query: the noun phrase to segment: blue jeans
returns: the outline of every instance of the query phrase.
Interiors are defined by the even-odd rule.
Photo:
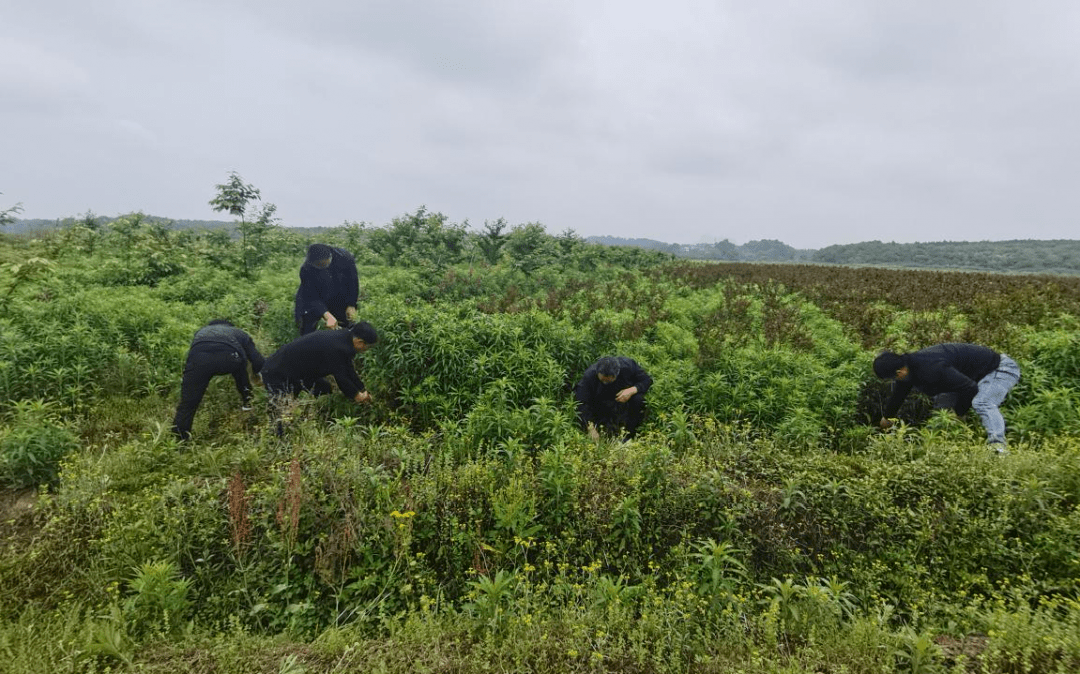
[[[998,369],[986,376],[978,382],[978,392],[972,401],[972,406],[980,417],[987,434],[987,441],[991,444],[1005,444],[1005,422],[999,408],[1007,395],[1020,379],[1020,370],[1016,362],[1002,353]]]

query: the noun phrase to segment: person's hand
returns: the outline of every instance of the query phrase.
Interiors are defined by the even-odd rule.
[[[590,422],[587,427],[587,431],[590,438],[593,442],[598,442],[600,438],[599,433],[595,425]]]
[[[361,391],[363,392],[358,392],[354,398],[354,402],[361,404],[365,404],[370,403],[372,399],[370,393],[367,391]]]
[[[327,328],[332,329],[337,327],[338,323],[337,319],[331,314],[327,313],[324,317]]]
[[[620,403],[625,403],[634,395],[638,393],[638,390],[636,386],[633,386],[622,390],[617,393],[616,397],[616,401]]]
[[[357,312],[356,308],[352,306],[346,307],[346,316],[347,320],[351,322],[356,320],[355,319]]]
[[[887,430],[893,426],[893,422],[889,419],[882,417],[879,422],[879,426],[882,431]]]

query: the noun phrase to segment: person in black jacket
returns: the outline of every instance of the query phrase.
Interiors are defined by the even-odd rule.
[[[354,367],[354,357],[378,341],[378,335],[370,323],[363,321],[344,329],[318,331],[303,336],[283,346],[265,360],[262,371],[262,379],[272,403],[278,410],[277,433],[281,435],[280,409],[285,399],[305,391],[317,396],[331,393],[332,387],[325,377],[332,376],[343,395],[359,404],[371,402],[371,398]]]
[[[874,372],[879,378],[897,380],[892,393],[885,406],[879,424],[883,430],[892,426],[890,419],[898,410],[909,392],[914,388],[935,399],[935,405],[940,408],[952,408],[958,415],[962,415],[972,408],[977,412],[987,433],[988,442],[999,452],[1005,451],[1005,422],[999,408],[1009,392],[1020,379],[1020,369],[1016,362],[1008,356],[984,346],[962,343],[946,343],[925,348],[916,352],[901,354],[886,351],[877,356],[873,364]]]
[[[355,319],[359,293],[358,274],[353,256],[343,248],[332,247],[325,244],[316,243],[309,246],[306,258],[299,272],[300,282],[295,298],[294,316],[302,336],[315,331],[320,319],[325,320],[327,328],[335,328],[341,322],[349,323]]]
[[[594,441],[599,440],[601,430],[614,436],[624,429],[623,441],[629,440],[635,437],[638,428],[645,416],[646,406],[644,397],[652,384],[652,378],[633,359],[621,356],[607,356],[600,359],[587,369],[575,387],[574,393],[579,421],[582,427]]]
[[[175,414],[172,431],[182,440],[189,440],[194,417],[211,379],[215,376],[229,374],[233,377],[242,402],[242,409],[250,410],[252,390],[248,374],[249,362],[253,373],[259,373],[265,361],[249,335],[226,320],[218,318],[196,332],[188,352],[182,378],[180,400]]]

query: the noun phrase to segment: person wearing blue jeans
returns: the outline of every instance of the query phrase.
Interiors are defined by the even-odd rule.
[[[874,373],[881,379],[896,379],[894,389],[883,410],[879,425],[883,430],[893,426],[890,417],[894,416],[910,391],[914,389],[934,398],[936,407],[953,409],[959,416],[974,408],[986,430],[988,443],[1001,453],[1005,451],[1005,422],[999,408],[1009,392],[1020,379],[1020,369],[1016,362],[1008,356],[984,346],[962,343],[945,343],[902,355],[887,351],[878,355],[873,364]]]

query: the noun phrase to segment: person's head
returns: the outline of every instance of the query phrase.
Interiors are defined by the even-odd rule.
[[[319,269],[325,269],[330,265],[333,255],[333,251],[331,247],[325,244],[319,243],[313,243],[308,248],[305,263]]]
[[[873,365],[875,375],[882,379],[890,379],[894,378],[902,380],[907,374],[907,367],[905,359],[901,355],[888,351],[884,351],[875,358]]]
[[[353,347],[359,352],[365,351],[370,345],[375,344],[378,340],[377,332],[371,324],[365,321],[361,321],[352,325],[349,330],[352,335]]]
[[[619,373],[621,368],[618,359],[613,356],[606,356],[597,361],[597,376],[600,381],[605,384],[610,384],[615,380]]]

